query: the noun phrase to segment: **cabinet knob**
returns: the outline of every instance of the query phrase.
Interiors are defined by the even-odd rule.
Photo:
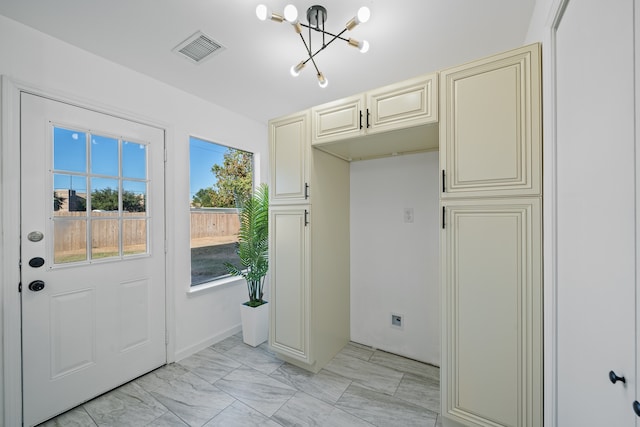
[[[638,402],[637,400],[633,402],[633,409],[635,413],[639,418],[640,416],[640,402]]]
[[[626,383],[626,380],[624,376],[621,377],[617,375],[614,371],[610,371],[609,373],[609,377],[610,381],[614,384],[618,381],[621,381],[622,383]]]

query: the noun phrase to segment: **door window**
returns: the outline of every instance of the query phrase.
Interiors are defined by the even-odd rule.
[[[53,223],[53,257],[55,265],[105,259],[120,259],[128,256],[148,253],[149,219],[147,195],[148,191],[147,167],[148,147],[145,143],[130,141],[114,136],[53,125],[52,129],[53,159],[52,179],[53,189],[52,219]]]

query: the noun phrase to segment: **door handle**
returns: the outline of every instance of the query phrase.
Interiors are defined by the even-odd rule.
[[[28,288],[32,291],[37,292],[42,290],[45,286],[45,282],[41,280],[33,280],[28,286]]]
[[[622,381],[621,382],[626,384],[626,380],[624,376],[621,377],[617,375],[614,371],[610,371],[609,373],[609,377],[610,381],[614,384],[618,381]]]

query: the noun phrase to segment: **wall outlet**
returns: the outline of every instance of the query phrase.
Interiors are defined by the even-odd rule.
[[[391,314],[391,326],[398,328],[402,328],[403,320],[403,316],[398,314]]]
[[[404,208],[404,222],[407,223],[413,223],[414,221],[414,213],[413,208]]]

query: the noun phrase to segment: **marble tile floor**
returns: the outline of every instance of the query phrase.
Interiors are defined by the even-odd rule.
[[[239,427],[254,426],[271,427],[284,426],[369,427],[373,426],[386,427],[409,426],[432,427],[440,426],[439,368],[350,342],[317,375],[284,362],[270,352],[266,343],[254,348],[244,344],[239,333],[178,362],[167,365],[109,392],[42,424],[46,427],[59,426],[174,426]]]

